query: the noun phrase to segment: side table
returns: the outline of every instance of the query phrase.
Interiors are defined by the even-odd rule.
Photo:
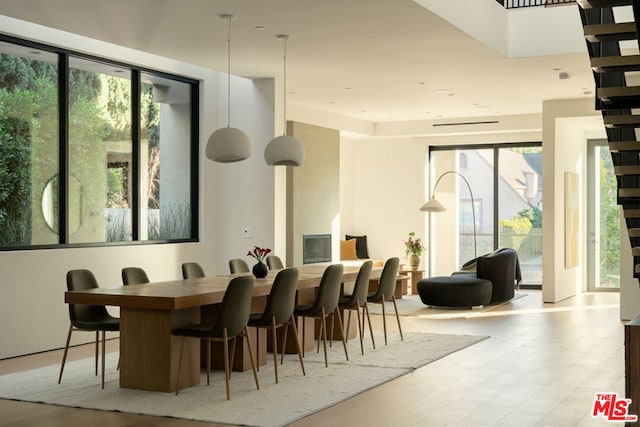
[[[416,270],[400,269],[398,274],[410,276],[410,280],[411,294],[414,295],[418,294],[417,289],[417,282],[424,277],[425,270]]]

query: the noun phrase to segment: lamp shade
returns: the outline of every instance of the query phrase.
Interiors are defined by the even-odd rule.
[[[303,145],[296,139],[290,136],[284,135],[275,138],[270,141],[265,148],[264,157],[267,164],[271,166],[301,166],[305,157],[305,151]]]
[[[211,160],[222,163],[228,163],[240,161],[247,159],[251,156],[251,144],[247,135],[239,129],[230,127],[217,129],[210,137],[206,147],[206,157]]]
[[[430,200],[423,205],[420,209],[421,211],[426,212],[441,212],[446,211],[446,208],[436,199],[432,196]]]

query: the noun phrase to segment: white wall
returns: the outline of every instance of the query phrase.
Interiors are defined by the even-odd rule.
[[[349,139],[343,137],[341,142],[340,187],[341,234],[367,235],[370,258],[385,259],[392,257],[400,257],[401,263],[406,263],[403,240],[407,240],[409,232],[415,231],[417,237],[425,238],[425,214],[418,210],[425,200],[425,171],[426,145],[409,138],[387,139]],[[421,261],[424,267],[424,255]]]
[[[145,269],[153,281],[181,278],[180,263],[193,260],[201,263],[207,274],[220,274],[228,272],[227,258],[242,256],[254,245],[269,246],[273,244],[273,169],[265,166],[262,154],[265,145],[274,135],[273,106],[274,102],[273,80],[254,81],[238,78],[232,79],[232,124],[244,130],[252,140],[254,153],[251,160],[235,164],[216,164],[207,160],[204,154],[208,137],[217,127],[226,125],[226,97],[216,105],[218,86],[225,87],[226,79],[218,79],[219,73],[210,70],[89,39],[9,18],[0,16],[0,25],[5,33],[144,66],[158,70],[187,76],[201,81],[200,176],[200,242],[194,243],[0,252],[1,289],[0,310],[0,359],[64,346],[69,320],[64,297],[66,272],[71,269],[86,268],[92,270],[103,288],[121,285],[120,270],[126,266],[139,266]],[[240,231],[245,224],[253,228],[254,239],[242,239]],[[93,335],[78,333],[74,335],[74,343],[91,341]]]
[[[574,295],[585,287],[586,283],[586,192],[586,158],[587,140],[592,134],[592,129],[600,129],[604,136],[604,129],[600,112],[594,110],[593,101],[588,99],[544,101],[543,106],[543,195],[542,199],[543,209],[543,282],[542,293],[544,302],[557,302]],[[564,172],[572,172],[580,175],[580,192],[579,198],[580,214],[580,232],[578,238],[578,267],[565,268],[565,207]]]

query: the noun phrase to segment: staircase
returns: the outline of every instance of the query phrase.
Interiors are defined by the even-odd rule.
[[[621,55],[620,42],[632,40],[634,49],[639,51],[640,0],[578,0],[584,33],[595,81],[596,93],[596,108],[602,112],[618,187],[618,204],[622,207],[632,249],[635,278],[640,278],[640,137],[640,54]],[[632,7],[634,22],[615,22],[614,7]],[[627,80],[638,83],[627,85]]]

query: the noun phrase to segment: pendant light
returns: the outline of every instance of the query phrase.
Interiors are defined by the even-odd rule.
[[[231,93],[230,53],[231,23],[234,15],[220,15],[221,19],[227,20],[228,24],[227,53],[227,63],[228,89],[227,93],[228,113],[228,120],[227,127],[218,129],[209,137],[206,149],[206,155],[210,160],[222,163],[228,163],[240,161],[247,159],[251,156],[251,144],[247,135],[239,129],[230,127]]]
[[[271,166],[301,166],[304,160],[305,152],[303,145],[298,140],[291,136],[287,136],[286,103],[286,56],[288,35],[276,35],[278,39],[283,40],[284,48],[284,64],[283,83],[284,93],[283,98],[284,106],[283,110],[284,122],[284,134],[273,139],[268,143],[265,149],[264,155],[266,163]]]

